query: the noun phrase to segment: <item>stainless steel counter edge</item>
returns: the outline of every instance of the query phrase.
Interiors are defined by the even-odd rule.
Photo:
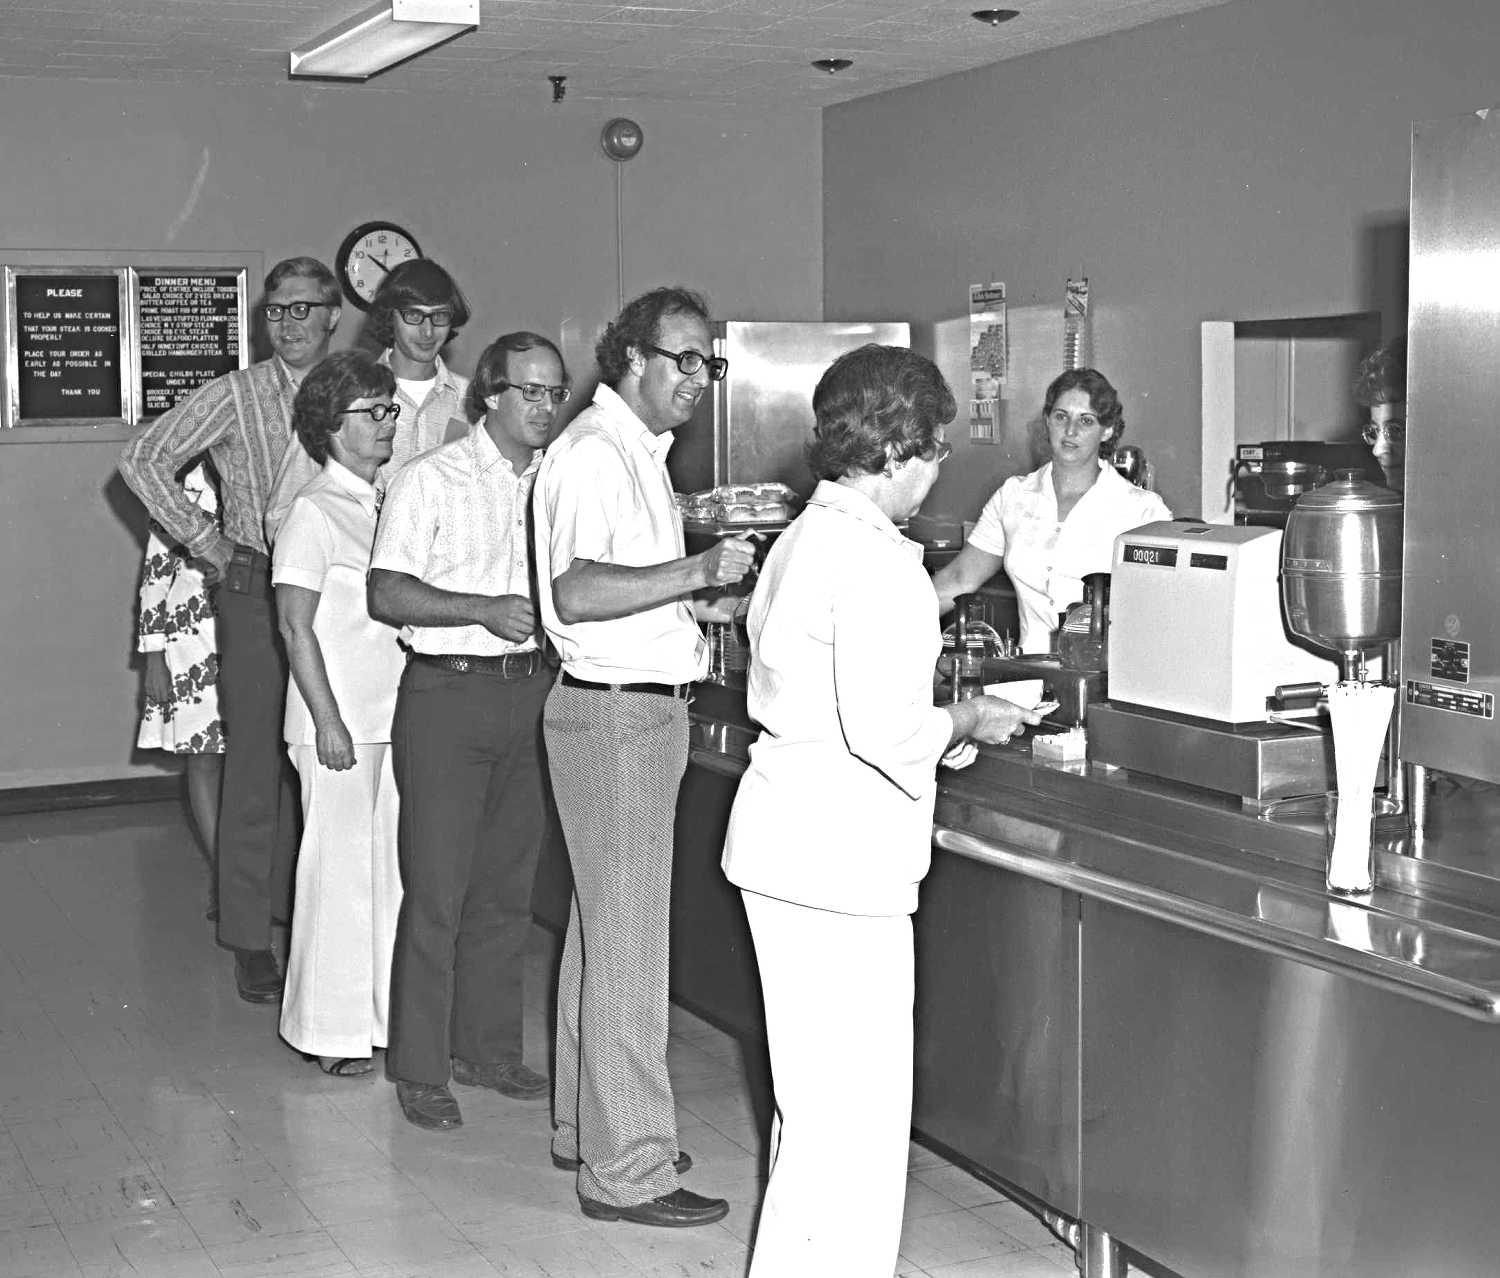
[[[1325,935],[1278,925],[1186,896],[1115,877],[1073,862],[1012,849],[958,831],[936,827],[933,840],[936,847],[1102,901],[1274,955],[1293,958],[1329,972],[1353,978],[1483,1022],[1500,1022],[1500,989],[1470,983],[1392,956],[1327,939]],[[1320,907],[1354,911],[1362,909],[1357,903],[1319,902]],[[1422,934],[1407,933],[1406,942],[1416,951],[1424,950]],[[1434,940],[1430,948],[1441,949],[1441,941]]]

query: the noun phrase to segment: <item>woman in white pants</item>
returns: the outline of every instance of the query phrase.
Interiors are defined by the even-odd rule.
[[[399,410],[392,371],[361,352],[340,352],[310,370],[295,397],[292,422],[303,447],[323,468],[297,495],[275,541],[272,571],[279,625],[292,669],[284,725],[289,752],[301,779],[304,831],[298,860],[290,951],[280,1023],[283,1038],[334,1076],[371,1074],[373,1049],[386,1046],[392,948],[401,895],[397,855],[397,798],[390,758],[391,721],[404,660],[393,628],[368,616],[365,580],[371,557],[380,496],[374,484],[381,464],[390,458]]]
[[[968,763],[976,742],[1002,742],[1041,716],[991,696],[934,708],[933,675],[941,644],[936,597],[919,548],[895,527],[919,508],[948,452],[942,429],[956,415],[954,397],[934,364],[906,349],[870,345],[842,356],[824,373],[813,396],[816,425],[809,460],[821,480],[802,514],[771,549],[750,606],[749,711],[762,728],[734,804],[723,859],[725,873],[742,891],[761,976],[776,1105],[770,1180],[754,1245],[751,1278],[888,1278],[896,1265],[904,1202],[912,1088],[913,947],[911,917],[929,863],[937,762]]]

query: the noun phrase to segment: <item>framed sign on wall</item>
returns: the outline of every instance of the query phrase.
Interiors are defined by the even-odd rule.
[[[132,269],[132,325],[136,338],[136,421],[157,417],[198,387],[249,362],[246,272],[242,269],[196,272]]]
[[[83,268],[67,267],[19,268],[6,266],[4,279],[7,304],[7,424],[78,423],[91,420],[130,420],[131,372],[129,332],[129,274],[126,268]]]
[[[58,251],[1,249],[4,348],[0,378],[0,442],[62,442],[73,439],[128,436],[130,429],[163,413],[206,382],[252,362],[249,282],[259,274],[260,255],[175,252],[85,251],[70,256]]]

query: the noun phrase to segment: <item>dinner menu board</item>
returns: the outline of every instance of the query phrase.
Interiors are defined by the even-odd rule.
[[[122,336],[128,302],[126,270],[97,268],[74,271],[7,272],[7,291],[10,295],[11,337],[10,387],[19,420],[40,422],[94,418],[121,419],[128,415],[128,353]]]
[[[242,366],[245,361],[244,271],[200,272],[134,271],[140,396],[139,411],[141,418],[158,417],[191,391],[215,378]]]
[[[250,362],[247,269],[209,260],[167,265],[131,253],[122,264],[69,266],[47,262],[4,265],[6,353],[3,402],[6,427],[130,425],[161,415],[201,385]]]

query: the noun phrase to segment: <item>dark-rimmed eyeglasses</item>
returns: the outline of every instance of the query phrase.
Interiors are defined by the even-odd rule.
[[[330,308],[334,304],[320,301],[299,301],[288,304],[265,304],[260,308],[267,322],[281,322],[286,316],[298,321],[306,320],[314,307]]]
[[[386,404],[378,403],[367,407],[357,408],[349,408],[343,411],[348,414],[356,414],[367,415],[376,423],[382,422],[388,417],[394,420],[399,419],[401,412],[401,405],[397,403]]]
[[[644,349],[674,361],[679,371],[689,377],[706,367],[710,380],[717,381],[721,380],[726,376],[729,362],[726,358],[718,356],[707,356],[696,350],[690,349],[679,352],[673,352],[650,343],[643,343]]]
[[[396,313],[407,324],[414,327],[420,327],[424,320],[429,321],[436,328],[451,327],[454,321],[454,311],[450,308],[444,307],[428,310],[415,307],[397,308]]]
[[[506,381],[500,381],[495,384],[496,393],[509,389],[516,389],[525,401],[533,403],[540,402],[548,396],[554,404],[562,404],[571,397],[571,390],[568,386],[536,383],[513,384]]]

